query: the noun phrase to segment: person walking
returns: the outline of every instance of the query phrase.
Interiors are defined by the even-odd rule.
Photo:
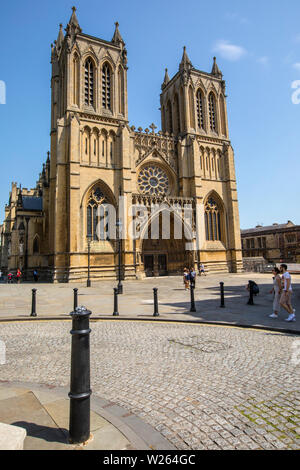
[[[205,272],[205,268],[203,263],[201,263],[200,266],[200,277],[202,274],[206,276]]]
[[[283,286],[283,290],[280,299],[280,304],[289,314],[288,318],[285,319],[285,321],[291,322],[296,320],[295,310],[292,306],[291,300],[292,296],[292,287],[291,276],[289,272],[287,270],[287,265],[285,264],[281,264],[280,267],[280,271],[282,274]]]
[[[196,273],[195,269],[191,267],[189,272],[190,286],[194,288],[195,288],[196,274]]]
[[[10,283],[12,283],[13,275],[10,271],[7,276],[7,279],[8,283],[12,284]]]
[[[20,284],[20,281],[22,273],[21,272],[19,268],[18,269],[16,275],[17,279],[17,283]]]
[[[34,281],[37,282],[38,282],[38,271],[35,269],[33,272]]]
[[[184,268],[183,283],[184,281],[185,290],[189,290],[189,272],[187,268]]]
[[[270,290],[271,295],[272,293],[274,294],[273,305],[273,313],[268,317],[273,318],[278,318],[278,316],[280,308],[280,298],[282,290],[282,284],[280,274],[280,270],[276,267],[272,270],[273,276],[273,287],[271,291]]]

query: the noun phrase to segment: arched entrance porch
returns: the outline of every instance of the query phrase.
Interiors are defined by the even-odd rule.
[[[144,268],[144,272],[147,277],[173,275],[182,273],[184,268],[194,266],[195,261],[194,256],[194,251],[186,249],[190,246],[191,241],[186,239],[184,229],[184,224],[182,219],[178,217],[174,217],[174,214],[167,211],[162,211],[151,220],[144,232],[141,245],[141,260]],[[163,213],[168,213],[167,220],[170,219],[169,229],[162,230],[164,218]]]

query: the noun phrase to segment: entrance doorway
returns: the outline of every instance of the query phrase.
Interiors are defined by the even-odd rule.
[[[144,267],[145,273],[147,277],[151,277],[154,276],[154,255],[146,254],[148,255],[144,255]]]
[[[167,262],[167,254],[163,253],[158,254],[154,253],[152,254],[144,254],[144,270],[147,277],[160,276],[164,276],[168,275]]]

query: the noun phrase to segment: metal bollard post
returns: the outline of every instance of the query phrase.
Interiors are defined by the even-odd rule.
[[[221,297],[221,301],[220,308],[225,308],[224,295],[224,282],[220,282],[220,287]]]
[[[249,305],[254,305],[253,296],[253,283],[251,282],[249,282],[249,299],[247,303]]]
[[[190,285],[190,291],[191,299],[191,303],[190,312],[196,312],[196,308],[194,298],[194,291],[195,287],[192,285]]]
[[[71,356],[71,376],[70,391],[68,395],[70,399],[69,437],[70,443],[82,443],[86,441],[90,438],[90,397],[91,393],[90,384],[90,348],[89,337],[90,333],[89,322],[89,317],[92,312],[83,307],[77,307],[75,311],[71,312],[72,320],[72,328],[71,332],[72,337]]]
[[[74,292],[74,296],[73,311],[75,311],[78,306],[78,288],[74,288],[73,290]]]
[[[154,317],[159,316],[158,307],[158,288],[153,288],[154,298],[154,311],[153,315]]]
[[[113,291],[114,289],[114,309],[113,316],[119,316],[118,307],[118,288],[114,288]]]
[[[36,309],[36,293],[37,289],[32,289],[32,302],[31,315],[29,315],[35,317],[37,316]]]

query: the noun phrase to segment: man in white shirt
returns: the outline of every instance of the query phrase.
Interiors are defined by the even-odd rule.
[[[289,272],[287,270],[287,265],[285,264],[281,264],[280,267],[280,271],[282,274],[282,279],[284,284],[283,289],[280,300],[280,305],[289,313],[289,317],[285,319],[285,320],[289,322],[296,321],[295,310],[292,306],[291,301],[292,293],[291,276]]]

